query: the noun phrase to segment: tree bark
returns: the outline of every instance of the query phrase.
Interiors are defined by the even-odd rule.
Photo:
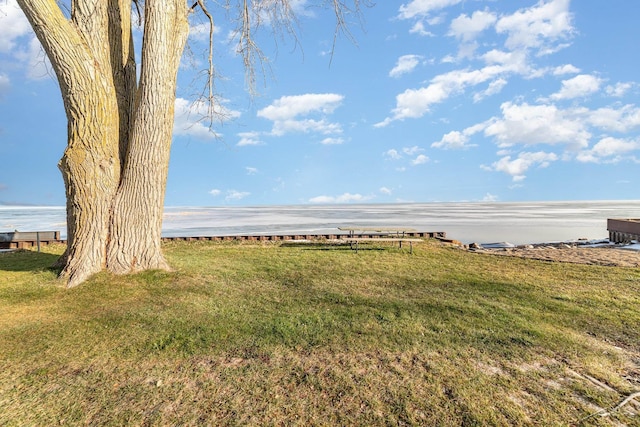
[[[188,33],[187,9],[184,0],[146,0],[145,5],[145,24],[138,98],[120,185],[114,204],[107,256],[107,269],[119,274],[149,269],[170,269],[161,251],[161,239],[162,217],[172,135],[177,72]]]
[[[119,130],[119,118],[114,85],[106,55],[100,47],[102,41],[107,35],[106,29],[99,30],[103,24],[99,21],[106,10],[100,0],[89,0],[85,2],[75,2],[71,20],[66,19],[54,0],[18,0],[19,4],[25,13],[50,60],[59,83],[68,123],[68,144],[59,165],[65,184],[67,200],[67,249],[63,257],[64,265],[61,275],[69,287],[77,285],[93,274],[102,270],[105,265],[109,223],[113,199],[120,179]],[[91,6],[83,10],[80,5]]]
[[[161,250],[161,226],[172,134],[177,72],[188,33],[187,6],[184,0],[146,0],[140,83],[136,83],[136,69],[131,31],[131,0],[76,0],[71,2],[71,19],[66,19],[55,0],[18,0],[49,57],[59,82],[68,122],[68,144],[59,166],[64,179],[67,199],[68,247],[62,259],[63,268],[61,274],[69,287],[79,284],[91,275],[106,268],[116,274],[154,268],[169,269]]]

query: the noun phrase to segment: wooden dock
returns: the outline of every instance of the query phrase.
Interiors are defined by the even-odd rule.
[[[609,241],[616,243],[628,243],[634,240],[636,241],[640,241],[640,219],[607,219],[607,229],[609,233]]]
[[[348,238],[350,235],[346,233],[327,233],[325,234],[287,234],[265,235],[235,235],[219,236],[163,237],[162,241],[282,241],[305,240],[338,240]],[[424,238],[430,238],[446,240],[446,232],[427,232],[415,231],[417,232],[406,233],[405,237]],[[374,238],[379,237],[378,233],[359,234],[359,237],[366,238]]]
[[[34,247],[40,247],[40,245],[47,245],[53,243],[60,243],[64,241],[60,239],[60,231],[46,231],[24,232],[15,231],[13,232],[0,232],[0,249],[22,249]]]
[[[284,241],[307,240],[337,240],[349,237],[349,234],[343,233],[331,233],[327,234],[286,234],[264,235],[236,235],[212,236],[161,237],[163,242],[178,241]],[[66,240],[60,238],[60,231],[40,231],[38,232],[0,232],[0,249],[26,249],[56,243],[65,244]],[[447,241],[446,232],[428,232],[417,231],[413,232],[407,232],[404,236],[410,238],[432,238]],[[376,233],[365,233],[359,235],[360,238],[375,238],[380,236]]]

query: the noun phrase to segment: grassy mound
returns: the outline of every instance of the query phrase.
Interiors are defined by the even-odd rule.
[[[274,243],[173,242],[166,245],[165,252],[176,272],[148,272],[129,276],[97,275],[79,288],[64,290],[49,267],[64,247],[49,247],[42,253],[24,251],[0,255],[0,425],[595,425],[640,424],[636,400],[614,410],[615,406],[640,389],[640,276],[639,269],[552,263],[469,253],[428,241],[414,246],[414,254],[391,246],[372,246],[356,254],[346,247],[290,246]]]

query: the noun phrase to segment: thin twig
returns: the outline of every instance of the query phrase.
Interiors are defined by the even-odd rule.
[[[624,406],[629,403],[633,400],[638,397],[640,397],[640,391],[638,392],[632,393],[632,394],[628,396],[621,402],[608,412],[614,412],[620,409]]]
[[[138,26],[141,26],[142,24],[142,14],[140,9],[139,0],[133,0],[133,2],[135,6],[138,18]]]
[[[212,16],[206,7],[203,0],[196,0],[209,22],[209,37],[208,71],[208,79],[207,83],[208,93],[207,100],[210,120],[212,120],[215,114],[214,109],[214,89],[215,69],[213,60],[214,48],[214,34],[215,24]]]
[[[621,402],[611,409],[607,411],[607,410],[603,409],[592,414],[580,420],[581,423],[587,420],[596,416],[606,417],[619,410],[626,405],[638,397],[640,397],[640,390],[639,392],[635,392],[631,394],[621,401]]]

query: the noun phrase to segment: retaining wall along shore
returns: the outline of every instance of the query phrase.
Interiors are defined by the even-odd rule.
[[[332,240],[348,238],[350,234],[342,233],[337,233],[333,234],[286,234],[264,235],[237,235],[213,236],[162,237],[162,242],[177,241],[282,241],[305,240]],[[38,238],[42,232],[26,232],[22,238],[12,233],[0,233],[0,249],[23,249],[34,247],[39,245],[46,245],[54,243],[61,243],[66,244],[66,239],[60,239],[60,232],[56,232],[55,238],[51,238],[48,234],[46,239]],[[445,232],[406,232],[402,237],[423,238],[433,238],[441,240],[447,240]],[[379,237],[379,234],[373,233],[359,234],[358,237],[367,238],[372,238]],[[1,236],[8,235],[3,239]]]

